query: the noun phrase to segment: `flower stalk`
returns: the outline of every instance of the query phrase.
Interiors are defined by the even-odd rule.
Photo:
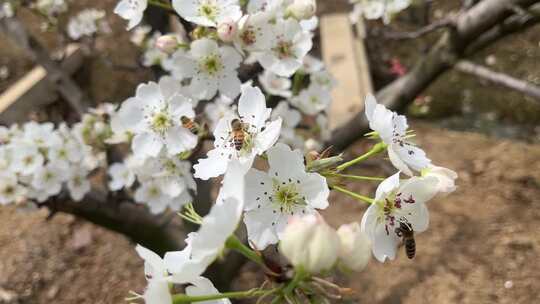
[[[348,195],[358,200],[367,203],[372,204],[376,201],[374,199],[355,193],[348,190],[339,186],[334,185],[333,187],[332,185],[332,189]]]
[[[342,164],[336,167],[336,171],[339,172],[344,170],[349,167],[359,163],[367,159],[372,156],[384,151],[386,149],[387,145],[381,142],[373,146],[371,150],[364,154],[348,162]]]
[[[234,250],[238,252],[250,260],[260,265],[264,266],[264,262],[261,256],[259,255],[254,251],[242,243],[235,235],[231,235],[227,240],[225,244],[227,248]]]
[[[353,175],[344,174],[334,173],[327,173],[324,175],[328,177],[332,177],[345,178],[354,180],[373,181],[382,181],[386,178],[378,177],[363,176]]]
[[[185,294],[179,294],[173,295],[173,304],[190,303],[208,301],[228,298],[229,299],[234,299],[251,298],[264,296],[268,294],[273,292],[278,291],[278,289],[262,290],[258,288],[247,290],[246,291],[230,292],[223,293],[198,296],[189,296]]]

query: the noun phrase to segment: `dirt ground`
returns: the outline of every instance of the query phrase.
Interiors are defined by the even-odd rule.
[[[540,298],[540,264],[537,263],[540,255],[540,239],[538,232],[540,217],[540,146],[510,141],[493,140],[482,135],[441,130],[432,125],[415,123],[420,142],[434,162],[455,169],[460,175],[458,191],[447,197],[430,202],[431,224],[429,230],[417,236],[417,257],[410,262],[402,252],[396,261],[382,264],[372,260],[365,272],[335,279],[341,284],[354,288],[358,293],[349,303],[535,303]],[[65,215],[58,215],[48,222],[46,212],[24,212],[8,206],[0,209],[0,303],[55,303],[59,304],[78,303],[122,303],[129,290],[142,291],[144,284],[142,263],[133,250],[134,246],[121,236]],[[339,194],[332,194],[330,209],[324,214],[332,225],[359,220],[365,207],[357,202]],[[376,185],[357,184],[349,186],[361,193],[371,194]],[[236,286],[247,287],[246,279],[253,282],[252,265],[246,265],[247,272]],[[348,151],[361,154],[366,143],[358,143]],[[364,174],[380,173],[368,168],[359,170]]]

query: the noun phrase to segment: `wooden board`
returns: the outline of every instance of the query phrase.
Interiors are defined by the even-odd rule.
[[[331,14],[322,16],[320,25],[321,35],[321,42],[323,59],[329,70],[336,78],[338,82],[337,87],[332,91],[333,101],[329,111],[329,121],[331,129],[339,127],[354,117],[354,115],[363,109],[363,104],[366,94],[373,92],[369,70],[369,66],[364,45],[363,37],[355,38],[352,27],[347,14]]]
[[[42,107],[55,101],[59,97],[54,84],[48,79],[46,70],[40,66],[36,66],[0,95],[0,123],[6,125],[27,121],[29,112],[37,111]],[[69,44],[66,49],[66,57],[62,62],[61,67],[70,75],[74,73],[82,64],[84,56],[78,44]]]

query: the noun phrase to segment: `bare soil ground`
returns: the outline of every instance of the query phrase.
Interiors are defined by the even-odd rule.
[[[540,297],[540,237],[538,233],[540,217],[540,146],[510,141],[493,140],[482,135],[441,130],[431,125],[416,123],[415,127],[421,144],[436,163],[455,169],[460,175],[458,191],[449,196],[430,203],[431,225],[428,231],[417,236],[417,257],[410,262],[402,252],[396,261],[381,264],[373,260],[364,272],[335,279],[342,284],[354,288],[357,293],[350,303],[535,303]],[[48,222],[46,212],[24,212],[11,207],[2,207],[0,214],[0,303],[79,303],[123,303],[130,289],[141,292],[144,285],[142,262],[135,254],[133,245],[121,236],[65,215],[58,215]],[[324,214],[332,225],[359,220],[366,206],[339,194],[331,194],[331,208]],[[244,267],[247,272],[238,280],[237,289],[256,285],[261,277],[249,271],[254,268],[249,264]],[[376,185],[364,184],[347,185],[360,193],[371,194]],[[360,153],[367,147],[365,142],[353,146],[348,152]],[[358,170],[364,174],[385,174],[368,167]],[[504,288],[505,281],[512,281],[512,288]]]

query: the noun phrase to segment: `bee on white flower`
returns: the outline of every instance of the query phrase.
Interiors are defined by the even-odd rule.
[[[291,99],[291,103],[302,111],[305,115],[315,115],[327,109],[332,101],[332,98],[329,91],[315,83],[311,83],[308,88],[301,91],[298,96],[296,96]]]
[[[201,26],[214,27],[223,22],[229,20],[238,20],[242,16],[242,12],[238,2],[238,0],[173,0],[172,3],[173,7],[180,16],[186,20]]]
[[[271,109],[267,108],[264,96],[259,88],[248,86],[242,87],[242,93],[238,105],[238,117],[224,117],[218,123],[213,133],[215,138],[214,145],[214,149],[209,151],[206,159],[200,159],[198,164],[194,165],[195,172],[194,176],[198,178],[206,180],[212,177],[216,177],[226,172],[230,162],[234,160],[239,160],[246,170],[250,168],[256,155],[260,155],[272,146],[278,139],[280,132],[282,120],[279,118],[271,122],[266,122],[270,117]],[[237,131],[235,126],[241,127]]]
[[[129,21],[127,29],[130,30],[139,24],[143,17],[143,14],[146,9],[148,4],[148,0],[121,0],[117,5],[114,10],[114,12],[124,19]]]
[[[229,46],[225,46],[219,47],[216,41],[204,38],[192,42],[189,51],[179,50],[174,53],[170,63],[173,75],[179,79],[191,78],[190,91],[195,97],[202,99],[211,99],[218,91],[222,94],[230,98],[236,98],[240,92],[241,83],[238,77],[237,69],[242,61],[241,55],[233,48]]]
[[[164,147],[170,156],[193,149],[197,144],[198,138],[189,130],[181,125],[181,117],[184,116],[193,119],[195,115],[192,102],[189,98],[179,94],[176,87],[171,87],[169,82],[160,80],[159,84],[153,82],[139,85],[135,97],[131,97],[123,103],[118,113],[118,118],[125,129],[133,134],[132,147],[135,156],[141,158],[157,156]]]
[[[292,151],[288,146],[279,143],[267,151],[269,167],[268,173],[251,168],[246,175],[246,200],[244,221],[246,225],[249,239],[257,248],[262,250],[269,245],[277,243],[281,238],[289,217],[296,215],[315,214],[317,209],[326,209],[328,204],[329,189],[325,178],[317,173],[310,173],[306,172],[303,155],[299,150]]]
[[[411,170],[420,171],[427,167],[432,162],[426,156],[424,151],[411,143],[407,140],[408,124],[405,116],[398,114],[387,109],[384,105],[378,104],[373,95],[367,95],[365,103],[365,113],[371,129],[376,132],[381,139],[387,146],[388,153],[390,161],[397,169],[410,176],[414,175]]]
[[[266,69],[280,76],[289,77],[302,66],[304,57],[312,47],[312,38],[309,32],[304,31],[298,22],[293,19],[289,19],[283,20],[279,19],[274,27],[274,34],[271,41],[269,49],[256,55],[259,63]]]
[[[275,74],[268,70],[266,70],[258,76],[259,82],[262,86],[266,92],[272,95],[279,96],[286,98],[290,98],[292,96],[291,87],[291,80],[285,77],[281,77]]]
[[[428,228],[429,220],[429,214],[425,203],[435,196],[437,192],[437,179],[434,177],[413,177],[407,180],[400,181],[399,172],[386,179],[378,186],[374,201],[369,207],[363,216],[361,224],[362,231],[365,232],[371,241],[373,254],[380,262],[384,262],[388,258],[392,260],[395,258],[398,245],[402,242],[402,237],[400,228],[402,223],[406,225],[416,233],[423,232]]]

